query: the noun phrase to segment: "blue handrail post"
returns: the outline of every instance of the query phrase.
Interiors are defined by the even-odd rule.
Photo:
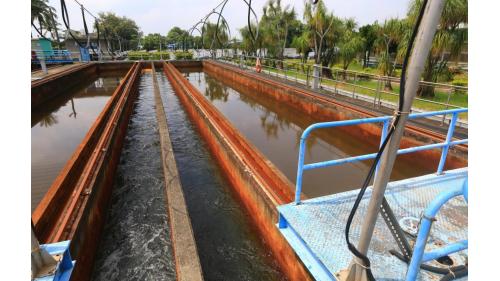
[[[389,125],[389,121],[391,120],[385,120],[384,122],[383,120],[383,125],[381,133],[381,138],[379,148],[381,147],[387,136]],[[375,172],[374,178],[375,178],[378,172],[380,164],[380,161],[377,165]]]
[[[300,204],[300,200],[302,184],[303,169],[304,163],[305,144],[308,134],[308,130],[306,129],[303,133],[300,139],[299,154],[298,163],[297,176],[296,183],[295,204]]]
[[[449,245],[443,249],[435,250],[429,253],[425,253],[425,249],[432,224],[435,219],[435,217],[441,207],[448,201],[454,197],[462,195],[463,187],[458,187],[448,191],[443,192],[436,197],[425,210],[421,221],[411,260],[408,269],[406,277],[406,281],[412,281],[416,280],[422,262],[427,261],[431,258],[434,259],[465,249],[467,246],[467,241],[462,241]]]
[[[441,158],[438,167],[437,174],[442,174],[443,172],[444,167],[449,149],[451,140],[452,139],[455,127],[458,117],[458,113],[456,112],[452,114],[452,118],[449,125],[447,136],[445,141],[445,145],[442,150]]]

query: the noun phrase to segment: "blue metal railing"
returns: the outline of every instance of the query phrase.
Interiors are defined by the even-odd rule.
[[[421,264],[433,260],[446,256],[450,254],[464,250],[468,248],[468,239],[449,244],[441,248],[426,252],[425,249],[431,228],[433,222],[440,208],[451,199],[460,195],[464,196],[467,203],[468,199],[468,181],[466,177],[463,187],[457,186],[438,195],[429,205],[424,212],[420,225],[412,256],[406,277],[406,281],[412,281],[416,280]]]
[[[47,51],[39,50],[36,50],[32,51],[32,63],[39,63],[39,61],[43,59],[44,60],[48,63],[60,63],[73,62],[73,59],[70,52],[67,50],[55,50]]]
[[[353,162],[374,159],[378,153],[374,153],[340,159],[326,161],[307,164],[304,164],[305,144],[308,137],[313,130],[324,128],[332,128],[336,127],[375,123],[383,123],[380,145],[382,144],[387,135],[392,116],[379,117],[340,121],[317,123],[309,126],[302,134],[300,141],[298,164],[296,184],[295,203],[300,205],[300,198],[302,187],[302,177],[304,171],[314,169],[339,165]],[[397,154],[404,154],[426,150],[442,148],[442,152],[437,171],[438,175],[442,173],[446,160],[449,149],[449,147],[467,143],[469,139],[457,140],[453,141],[452,138],[459,113],[469,112],[467,108],[455,109],[431,112],[418,113],[409,115],[407,119],[411,120],[434,116],[452,114],[445,142],[402,149],[398,150]]]

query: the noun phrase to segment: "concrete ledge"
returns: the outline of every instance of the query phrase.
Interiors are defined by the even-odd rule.
[[[182,187],[180,181],[170,138],[163,104],[157,80],[154,64],[152,62],[151,66],[153,79],[155,106],[160,138],[162,163],[165,180],[165,191],[171,231],[171,238],[175,261],[177,280],[182,281],[199,281],[203,280],[203,276],[196,245],[190,219],[185,201]]]

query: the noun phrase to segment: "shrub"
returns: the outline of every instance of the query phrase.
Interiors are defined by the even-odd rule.
[[[167,52],[142,52],[138,51],[136,52],[129,52],[128,55],[129,60],[158,60],[162,59],[166,60],[170,59],[170,54]]]
[[[191,59],[193,58],[193,54],[190,52],[177,51],[174,53],[176,61],[177,60],[182,60]]]
[[[455,77],[451,84],[455,86],[468,87],[468,81],[467,77],[461,77],[457,76],[459,77]],[[465,90],[457,89],[455,91],[456,94],[464,94],[468,91]]]

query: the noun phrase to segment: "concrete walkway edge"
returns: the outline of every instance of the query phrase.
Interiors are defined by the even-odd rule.
[[[162,162],[163,166],[165,181],[165,191],[169,216],[171,232],[171,237],[176,268],[177,280],[182,281],[194,281],[203,280],[203,275],[196,245],[190,219],[185,201],[183,192],[179,177],[166,120],[166,115],[164,110],[153,62],[151,65],[153,77],[155,107],[159,130]]]

